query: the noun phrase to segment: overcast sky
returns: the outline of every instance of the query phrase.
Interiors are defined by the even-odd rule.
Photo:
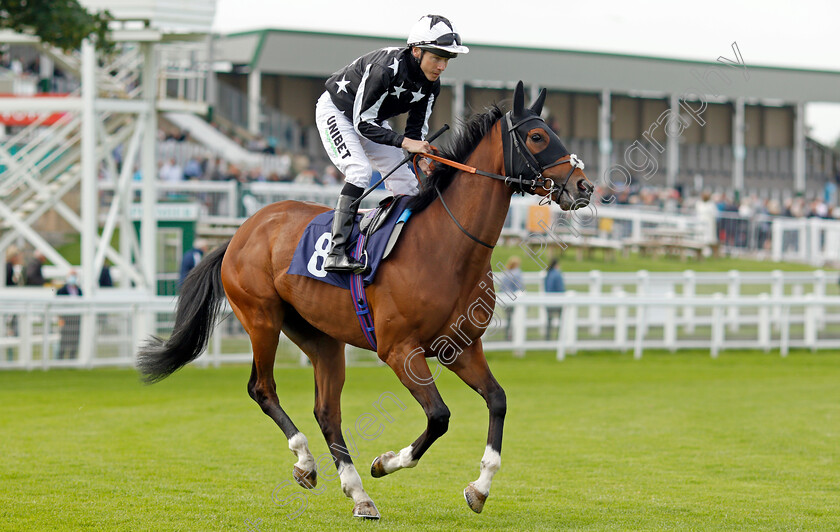
[[[747,65],[765,65],[840,71],[840,3],[836,0],[801,0],[786,2],[775,0],[709,0],[692,2],[653,0],[556,0],[533,2],[491,0],[404,2],[387,1],[285,0],[218,0],[215,30],[223,33],[266,28],[309,30],[405,38],[410,27],[421,15],[432,13],[448,16],[457,27],[465,43],[495,44],[623,53],[713,61],[731,51],[730,44],[736,40]],[[808,107],[807,120],[812,136],[825,143],[833,143],[840,135],[840,105],[813,104]]]

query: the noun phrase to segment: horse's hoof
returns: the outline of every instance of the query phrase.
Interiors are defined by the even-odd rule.
[[[464,490],[464,497],[470,509],[477,513],[481,513],[487,498],[487,496],[479,492],[472,481]]]
[[[356,504],[353,509],[353,516],[359,518],[372,520],[376,520],[380,519],[380,515],[375,505],[372,501],[367,501]]]
[[[313,489],[317,484],[317,470],[314,469],[308,472],[301,469],[296,466],[293,466],[293,477],[300,486],[306,489]]]
[[[371,476],[374,478],[379,478],[384,476],[388,474],[385,469],[383,463],[382,458],[386,456],[390,456],[391,457],[395,456],[395,452],[391,451],[375,458],[371,465]]]

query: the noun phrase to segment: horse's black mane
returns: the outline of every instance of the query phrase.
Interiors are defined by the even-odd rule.
[[[487,135],[495,123],[503,116],[504,111],[494,104],[487,112],[475,115],[465,122],[444,146],[440,148],[439,155],[447,159],[463,163],[474,150],[483,137]],[[452,182],[457,170],[450,166],[435,162],[435,169],[422,184],[419,194],[410,200],[407,206],[415,213],[423,210],[437,198],[436,185],[443,192]]]

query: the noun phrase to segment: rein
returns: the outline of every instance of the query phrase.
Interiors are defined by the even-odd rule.
[[[437,155],[425,153],[417,153],[414,158],[414,163],[416,168],[416,161],[418,157],[428,158],[465,172],[503,181],[509,186],[517,185],[519,189],[517,192],[523,192],[526,188],[534,193],[538,187],[544,187],[549,191],[547,195],[543,197],[540,203],[547,198],[550,203],[550,195],[556,190],[560,190],[561,194],[566,191],[566,186],[576,167],[583,169],[584,163],[574,154],[570,154],[560,159],[548,167],[570,162],[571,168],[564,181],[563,185],[558,189],[552,179],[543,177],[539,172],[536,178],[530,179],[521,177],[515,178],[492,173],[477,169],[473,167],[447,159]]]
[[[418,157],[428,158],[467,173],[478,175],[502,181],[508,186],[518,185],[519,191],[524,194],[524,186],[528,186],[533,193],[540,186],[547,188],[548,192],[540,201],[541,206],[545,200],[548,205],[551,201],[551,195],[555,190],[554,181],[550,178],[543,178],[540,172],[535,179],[514,178],[488,172],[432,154],[424,153],[415,155],[413,163],[416,170]],[[474,241],[487,248],[492,249],[496,246],[488,244],[472,234],[460,224],[445,202],[439,188],[434,186],[439,198],[445,210],[461,232]],[[554,166],[568,162],[572,165],[560,190],[561,195],[565,190],[568,182],[576,167],[583,168],[583,162],[574,154],[569,154],[550,165]]]
[[[504,175],[488,172],[429,153],[415,155],[413,163],[416,171],[418,157],[425,157],[449,166],[461,171],[502,181],[516,192],[536,194],[538,187],[547,191],[545,196],[540,199],[540,205],[547,205],[551,203],[553,194],[558,193],[558,197],[565,193],[573,200],[571,193],[567,189],[568,183],[576,168],[584,169],[584,163],[574,154],[570,154],[556,136],[557,142],[535,155],[526,148],[525,141],[518,132],[519,128],[531,122],[543,123],[539,116],[539,109],[534,110],[533,105],[524,116],[522,110],[517,111],[515,123],[512,110],[505,114],[502,120],[502,144],[504,159]],[[544,177],[543,172],[548,169],[566,163],[570,164],[570,169],[562,184],[558,187],[552,178]],[[445,202],[439,188],[435,186],[437,194],[447,213],[459,229],[472,240],[492,250],[494,246],[484,242],[467,231],[457,220]]]

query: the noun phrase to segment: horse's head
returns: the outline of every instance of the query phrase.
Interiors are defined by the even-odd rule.
[[[544,88],[529,108],[524,106],[524,88],[521,80],[515,88],[513,107],[502,119],[501,127],[504,153],[505,171],[509,184],[517,191],[543,196],[547,202],[554,201],[564,210],[574,210],[588,205],[594,187],[583,172],[584,164],[576,155],[570,153],[557,135],[540,116],[546,95]]]

